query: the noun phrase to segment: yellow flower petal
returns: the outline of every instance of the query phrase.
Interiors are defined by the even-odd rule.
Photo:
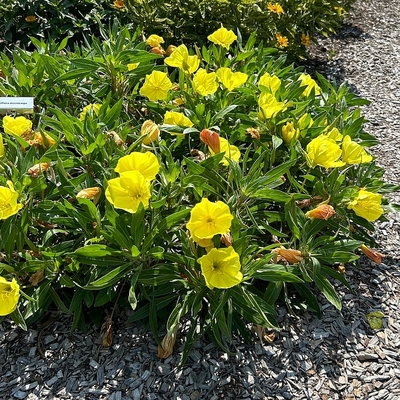
[[[20,295],[19,286],[14,277],[11,282],[6,280],[4,277],[0,277],[0,316],[4,316],[12,313],[17,307],[18,302]]]
[[[160,165],[157,158],[153,153],[149,152],[142,153],[138,152],[132,152],[130,155],[124,156],[120,158],[115,169],[116,172],[121,174],[128,171],[137,171],[147,180],[153,180],[160,169]]]
[[[342,161],[338,161],[342,153],[340,148],[336,141],[330,138],[325,135],[321,134],[316,138],[311,141],[307,146],[307,156],[310,166],[313,168],[319,165],[326,168],[330,168],[339,167],[345,165]]]
[[[347,164],[355,164],[366,163],[372,161],[372,155],[368,154],[362,146],[355,142],[351,140],[350,136],[346,135],[343,140],[342,145],[342,157],[343,161]]]
[[[373,221],[379,218],[384,212],[384,211],[381,205],[382,195],[375,193],[362,189],[360,189],[357,195],[349,204],[347,208],[354,210],[355,214],[369,221]]]
[[[209,40],[215,44],[219,45],[226,48],[227,49],[229,49],[230,45],[237,39],[237,36],[230,30],[228,30],[222,26],[219,29],[208,36],[208,40]]]

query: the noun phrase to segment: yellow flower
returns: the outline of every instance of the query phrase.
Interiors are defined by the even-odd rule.
[[[158,172],[160,167],[157,157],[153,153],[149,152],[142,153],[138,152],[132,152],[130,155],[124,156],[120,158],[115,169],[116,172],[121,174],[126,172],[133,171],[137,171],[143,176],[145,180],[153,180]]]
[[[262,120],[271,118],[281,111],[286,109],[285,102],[278,102],[274,95],[270,93],[262,92],[259,97],[258,104],[260,108],[259,113],[259,118]]]
[[[312,79],[310,75],[305,73],[302,73],[298,79],[299,80],[301,81],[301,86],[306,86],[302,94],[304,96],[309,96],[312,90],[313,88],[315,92],[315,95],[319,95],[321,91],[320,92],[320,88],[314,79]]]
[[[101,107],[101,104],[95,103],[93,104],[89,104],[83,108],[82,112],[80,113],[79,117],[81,121],[84,121],[87,113],[90,112],[94,114],[94,115],[98,115],[99,111]]]
[[[29,144],[37,147],[37,145],[41,145],[45,149],[54,145],[57,142],[51,136],[44,132],[35,132],[32,140],[29,140]]]
[[[160,47],[161,44],[164,43],[164,39],[162,37],[155,34],[153,34],[149,36],[146,41],[146,45],[147,45],[153,48]]]
[[[326,168],[330,168],[339,167],[345,165],[342,161],[338,161],[342,153],[340,148],[333,139],[321,134],[316,138],[311,141],[307,146],[307,156],[310,166],[313,168],[319,165]]]
[[[187,48],[183,43],[173,51],[171,55],[164,60],[165,64],[166,64],[172,67],[176,67],[182,69],[185,73],[190,74],[195,72],[198,68],[200,64],[200,58],[196,55],[190,56]]]
[[[3,138],[0,132],[0,158],[4,156],[5,152],[3,141]]]
[[[353,210],[355,214],[369,221],[373,221],[379,218],[384,212],[381,203],[382,195],[375,193],[370,192],[363,189],[360,189],[356,197],[349,203],[347,208]]]
[[[282,136],[285,143],[289,145],[293,138],[294,136],[297,140],[300,135],[300,131],[299,129],[295,129],[294,124],[293,122],[289,122],[282,126]]]
[[[158,125],[151,120],[147,120],[142,124],[141,131],[141,136],[144,136],[142,142],[144,145],[148,145],[158,139],[160,135],[160,129]]]
[[[168,92],[172,88],[172,84],[167,74],[163,72],[157,71],[153,71],[150,75],[146,75],[145,83],[140,90],[139,93],[144,96],[148,97],[151,101],[162,100],[166,100]]]
[[[310,36],[309,36],[306,34],[302,33],[301,38],[301,42],[305,47],[306,45],[306,47],[310,45],[311,41]]]
[[[226,289],[234,286],[238,284],[242,281],[243,277],[242,273],[240,271],[241,268],[239,255],[230,245],[230,247],[219,249],[212,248],[209,253],[201,257],[197,260],[201,266],[201,270],[206,282],[207,287],[211,289],[215,288],[222,289]]]
[[[115,0],[113,4],[115,7],[121,9],[125,7],[124,1],[122,0]]]
[[[326,204],[319,204],[317,207],[307,212],[305,215],[307,218],[311,218],[327,220],[336,213],[334,208],[330,205]]]
[[[330,131],[326,133],[327,137],[336,141],[341,141],[343,137],[343,136],[337,128],[336,127],[330,130]]]
[[[19,288],[18,284],[14,278],[10,281],[7,281],[4,277],[0,277],[0,316],[5,316],[12,313],[17,307],[18,302],[20,295]]]
[[[190,234],[193,239],[212,239],[217,234],[226,234],[230,228],[233,217],[230,212],[229,206],[221,201],[214,202],[210,202],[207,198],[203,198],[200,203],[196,204],[191,211],[191,215],[189,221],[186,226],[190,233]]]
[[[141,202],[145,208],[147,208],[151,197],[150,185],[150,181],[145,179],[139,171],[135,170],[121,173],[120,177],[109,180],[105,195],[108,201],[116,208],[122,209],[130,213],[135,213]]]
[[[0,186],[0,220],[4,220],[17,213],[24,205],[17,203],[18,198],[18,194],[15,190],[11,181],[7,181],[8,188],[6,187]]]
[[[22,137],[26,137],[30,135],[32,131],[32,122],[28,119],[22,116],[19,116],[15,118],[8,116],[3,116],[3,126],[4,132],[8,134]]]
[[[240,151],[236,146],[229,144],[228,140],[224,138],[220,137],[219,139],[220,145],[220,153],[225,153],[225,154],[224,158],[220,161],[221,164],[225,166],[229,166],[228,158],[229,159],[233,161],[238,162],[239,162],[239,160],[241,155]],[[209,150],[212,156],[216,154],[210,146]]]
[[[366,163],[372,161],[372,156],[366,152],[364,148],[356,142],[352,141],[349,135],[346,135],[343,140],[342,145],[342,160],[347,164],[355,164]]]
[[[278,32],[275,36],[279,46],[282,47],[287,47],[288,45],[288,39],[287,37],[282,35],[279,33]]]
[[[218,84],[216,80],[216,76],[215,72],[207,73],[205,69],[201,68],[194,74],[193,83],[193,89],[202,96],[206,96],[212,94],[216,92],[218,88]]]
[[[137,68],[140,64],[139,62],[135,63],[129,63],[127,64],[128,70],[129,71],[131,71]]]
[[[193,125],[189,118],[187,118],[184,114],[177,112],[171,111],[167,111],[164,116],[164,124],[175,125],[176,125],[184,127],[192,127]]]
[[[260,77],[258,84],[259,88],[261,86],[265,86],[269,90],[271,94],[275,95],[276,92],[279,88],[281,84],[281,81],[276,75],[272,76],[267,72]]]
[[[284,13],[284,11],[282,7],[279,3],[271,4],[273,3],[268,3],[267,7],[269,11],[273,12],[279,14],[277,15]]]
[[[230,45],[237,39],[237,36],[230,30],[228,30],[222,26],[219,29],[208,36],[208,40],[209,40],[215,44],[219,45],[226,48],[227,49],[229,49]]]
[[[240,72],[232,72],[229,68],[225,67],[222,67],[217,70],[216,74],[218,78],[225,88],[226,88],[230,91],[234,90],[235,88],[239,87],[244,84],[247,80],[248,79],[248,75],[244,73]]]
[[[36,17],[35,15],[30,15],[26,17],[25,16],[25,21],[28,22],[35,22],[37,18]]]

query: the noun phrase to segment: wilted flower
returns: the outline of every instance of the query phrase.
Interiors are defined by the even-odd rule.
[[[115,0],[113,4],[115,7],[121,9],[125,7],[124,1],[122,0]]]
[[[265,72],[260,78],[258,82],[258,86],[264,86],[269,90],[271,94],[275,95],[276,92],[279,88],[281,84],[281,80],[275,75],[271,76],[268,72]]]
[[[214,32],[207,37],[210,41],[227,49],[229,49],[230,45],[237,39],[237,36],[230,30],[228,30],[222,26],[218,30]]]
[[[310,75],[305,73],[302,73],[298,79],[299,80],[301,81],[301,86],[306,86],[302,94],[304,96],[308,97],[313,89],[314,89],[315,95],[319,95],[321,91],[320,88],[314,79],[312,79]]]
[[[286,144],[290,144],[294,136],[297,140],[300,135],[300,131],[299,129],[295,129],[294,124],[293,122],[289,122],[282,126],[282,137],[284,141]]]
[[[11,281],[7,281],[4,277],[0,277],[0,316],[5,316],[12,313],[17,307],[18,302],[20,295],[19,286],[14,277]]]
[[[275,36],[279,46],[282,47],[287,47],[289,43],[287,37],[282,35],[279,33],[278,32]]]
[[[363,244],[360,248],[363,253],[369,258],[377,264],[381,264],[382,262],[382,257],[384,257],[384,255],[374,250]]]
[[[301,42],[305,47],[306,45],[306,47],[310,45],[311,41],[310,36],[309,36],[306,34],[302,33],[301,38]]]
[[[18,197],[18,192],[16,192],[13,185],[11,181],[7,181],[7,187],[0,186],[0,220],[4,220],[17,213],[24,205],[17,203]]]
[[[294,249],[288,249],[281,247],[282,248],[277,248],[273,250],[271,250],[275,253],[276,253],[290,264],[294,264],[299,262],[304,261],[304,258],[301,252],[301,251]]]
[[[94,200],[94,204],[98,204],[97,203],[101,195],[101,188],[97,187],[91,187],[82,190],[77,193],[76,198],[92,199]]]
[[[50,147],[54,145],[56,142],[51,136],[44,132],[35,132],[33,138],[34,139],[28,140],[29,144],[37,147],[37,145],[41,145],[45,149]]]
[[[158,125],[151,120],[147,120],[142,124],[141,131],[141,136],[145,137],[143,138],[142,142],[144,145],[148,145],[158,139],[160,135],[160,129]]]
[[[93,104],[89,104],[83,108],[82,112],[80,113],[79,117],[81,121],[84,121],[85,117],[88,112],[92,112],[94,115],[98,115],[99,111],[101,107],[101,104],[95,103]]]
[[[165,55],[165,50],[160,46],[158,47],[154,47],[151,49],[151,53],[163,56]]]
[[[167,74],[163,72],[159,71],[153,71],[150,75],[146,75],[145,83],[141,88],[139,92],[142,95],[148,97],[152,101],[163,100],[167,99],[168,92],[172,88],[172,84]]]
[[[153,153],[149,152],[142,153],[140,152],[133,152],[128,155],[120,158],[115,169],[116,172],[121,174],[130,171],[137,171],[143,176],[145,180],[153,180],[157,174],[160,168],[160,165],[157,158]]]
[[[259,114],[259,118],[262,120],[268,119],[274,117],[277,113],[286,109],[286,106],[284,102],[279,102],[275,97],[275,96],[269,93],[262,92],[258,100],[258,104],[260,109]]]
[[[183,44],[181,44],[173,51],[171,55],[164,60],[165,64],[166,64],[172,67],[176,67],[182,69],[185,73],[190,74],[195,72],[198,68],[200,64],[200,58],[196,55],[190,56],[187,47]]]
[[[214,202],[210,202],[207,198],[203,198],[200,203],[196,204],[191,211],[190,219],[186,226],[192,237],[203,239],[210,239],[217,234],[223,234],[227,233],[230,227],[233,217],[230,212],[229,206],[221,201]]]
[[[225,153],[225,154],[224,158],[220,161],[221,164],[225,166],[229,166],[228,158],[229,159],[233,161],[238,162],[240,162],[239,161],[241,154],[239,149],[235,146],[230,144],[228,140],[224,138],[220,137],[219,139],[220,143],[220,153]],[[210,146],[209,148],[211,155],[215,155],[216,154]]]
[[[49,168],[51,164],[47,162],[48,163],[38,163],[34,165],[30,168],[28,170],[28,174],[33,178],[34,178],[38,177],[40,173],[45,171]]]
[[[220,139],[219,134],[215,132],[207,129],[203,129],[200,133],[200,140],[207,145],[208,145],[211,150],[215,153],[219,153],[220,151]]]
[[[364,148],[356,142],[352,141],[349,135],[346,135],[343,140],[342,145],[342,160],[347,164],[355,164],[366,163],[372,161],[372,156],[366,152]]]
[[[221,235],[221,241],[226,247],[232,246],[233,242],[233,239],[230,233],[228,231],[228,233]]]
[[[259,140],[260,138],[260,133],[259,129],[255,128],[247,128],[246,131],[251,137],[251,138]]]
[[[279,3],[268,3],[267,7],[269,11],[270,11],[279,15],[280,14],[284,13],[284,11],[282,7]]]
[[[26,22],[35,22],[37,18],[36,17],[35,15],[28,15],[30,16],[26,16],[25,19]]]
[[[230,247],[219,249],[212,248],[209,253],[201,257],[197,260],[201,266],[201,270],[208,288],[213,289],[213,288],[226,289],[234,286],[242,282],[243,276],[240,270],[241,267],[239,254],[230,245]]]
[[[342,153],[340,148],[333,139],[328,138],[326,135],[321,134],[310,142],[307,146],[307,157],[311,167],[313,168],[318,165],[327,168],[331,168],[343,166],[345,164],[341,161],[338,161]]]
[[[160,47],[161,44],[164,43],[164,39],[160,36],[155,34],[153,34],[149,36],[146,41],[146,45],[147,45],[153,48],[158,47]]]
[[[158,347],[158,357],[161,358],[167,358],[172,354],[174,345],[176,340],[178,328],[179,328],[179,324],[176,324],[171,331],[166,334]]]
[[[381,203],[382,195],[376,193],[370,192],[364,189],[360,189],[356,197],[348,204],[347,208],[354,210],[355,214],[369,221],[373,221],[379,218],[384,212]]]
[[[109,180],[105,195],[108,201],[116,208],[122,209],[130,213],[135,213],[141,203],[147,209],[151,196],[150,185],[150,181],[144,178],[140,172],[136,170],[131,171],[123,172],[120,177]]]
[[[323,204],[320,204],[315,208],[307,212],[305,215],[307,218],[311,218],[327,220],[336,213],[334,208],[330,205],[322,203]]]
[[[244,84],[247,80],[248,79],[248,75],[244,73],[240,72],[232,72],[230,68],[224,67],[222,67],[217,70],[216,74],[219,80],[223,85],[226,88],[230,91],[234,90],[235,88],[239,87]]]
[[[193,78],[193,89],[202,96],[206,96],[212,94],[216,92],[218,88],[218,84],[216,80],[216,72],[207,73],[205,69],[201,68],[196,72]]]
[[[3,128],[5,133],[26,138],[31,135],[32,129],[32,121],[31,121],[23,116],[13,117],[7,116],[3,116]]]

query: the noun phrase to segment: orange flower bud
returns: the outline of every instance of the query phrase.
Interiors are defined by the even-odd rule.
[[[200,140],[204,143],[209,146],[214,153],[219,153],[220,151],[220,142],[218,133],[212,131],[207,129],[203,129],[200,133]]]
[[[96,205],[101,195],[101,189],[98,187],[91,187],[82,190],[77,193],[76,198],[82,198],[89,199],[93,199]]]
[[[49,168],[51,164],[49,163],[40,163],[36,164],[28,169],[28,174],[33,178],[37,178],[41,172],[45,171]]]
[[[317,207],[307,212],[305,215],[308,218],[312,218],[328,220],[329,218],[335,214],[335,210],[334,209],[331,205],[325,204],[319,204]]]
[[[141,131],[141,135],[144,136],[142,143],[146,145],[148,145],[152,142],[156,141],[159,138],[160,134],[160,130],[158,125],[151,120],[147,120],[142,124]]]
[[[36,20],[36,16],[34,15],[27,15],[29,16],[25,17],[25,21],[28,22],[35,22]]]
[[[382,257],[384,257],[384,255],[376,251],[371,249],[367,246],[363,244],[360,248],[361,250],[366,256],[377,264],[383,263],[382,262]]]
[[[151,51],[153,54],[157,54],[163,56],[165,55],[165,50],[161,47],[153,47],[151,50]]]
[[[286,249],[282,247],[280,248],[274,249],[273,252],[277,253],[280,257],[287,261],[288,263],[293,264],[303,261],[304,261],[304,258],[301,252],[301,251],[293,249]]]

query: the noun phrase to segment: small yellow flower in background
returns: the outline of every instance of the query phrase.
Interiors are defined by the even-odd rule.
[[[366,255],[366,256],[377,264],[381,264],[382,263],[382,259],[384,256],[384,255],[370,248],[364,244],[360,246],[361,251]]]
[[[95,205],[96,204],[97,204],[100,198],[101,194],[101,188],[97,187],[92,187],[81,190],[77,193],[76,198],[92,199],[93,199]]]
[[[260,109],[259,112],[259,119],[262,120],[268,119],[274,117],[277,113],[286,109],[285,102],[279,102],[275,97],[275,96],[270,93],[262,92],[258,100],[258,104]]]
[[[333,128],[326,133],[326,136],[330,138],[331,139],[335,140],[337,142],[342,140],[343,138],[343,136],[337,128]]]
[[[156,47],[160,47],[161,44],[164,43],[164,39],[160,36],[155,34],[151,34],[147,39],[145,43],[149,46],[153,48]]]
[[[205,69],[201,68],[196,72],[193,78],[193,89],[202,96],[206,96],[212,94],[216,92],[218,88],[218,84],[216,80],[216,72],[207,73]]]
[[[11,314],[17,307],[20,295],[19,286],[17,282],[14,278],[10,281],[7,281],[4,277],[0,277],[0,316],[5,316]]]
[[[339,167],[345,165],[342,161],[338,161],[341,156],[342,152],[339,145],[334,140],[330,138],[325,135],[321,134],[316,138],[311,141],[307,146],[307,156],[310,166],[313,168],[319,165],[326,168],[330,168]]]
[[[271,76],[268,72],[265,72],[260,78],[258,82],[258,86],[265,86],[269,90],[271,94],[275,95],[276,92],[279,88],[281,84],[281,80],[275,75]]]
[[[209,253],[201,257],[197,261],[201,266],[201,270],[206,282],[207,287],[211,289],[215,288],[222,289],[226,289],[234,286],[242,282],[243,276],[240,270],[241,267],[239,254],[230,245],[230,247],[219,249],[212,248]]]
[[[183,127],[191,127],[194,125],[193,124],[189,118],[188,118],[183,114],[179,112],[171,111],[167,111],[164,116],[164,124],[175,125],[177,125]]]
[[[302,94],[304,96],[309,96],[312,90],[313,88],[315,92],[315,95],[319,95],[321,91],[320,88],[314,79],[312,79],[310,75],[305,73],[302,73],[298,79],[299,80],[301,81],[301,86],[306,86],[306,87]]]
[[[3,138],[0,132],[0,158],[4,156],[5,152],[3,141]]]
[[[26,17],[25,16],[25,21],[28,22],[35,22],[37,18],[36,17],[35,15],[30,15]]]
[[[178,68],[182,69],[185,73],[189,74],[193,73],[198,69],[200,64],[200,58],[196,55],[190,56],[187,47],[183,44],[181,44],[173,51],[169,57],[165,58],[164,62],[169,66]]]
[[[348,204],[347,208],[353,210],[355,214],[371,222],[379,218],[384,212],[384,211],[381,205],[382,195],[376,193],[370,192],[364,189],[360,189],[356,197]]]
[[[219,80],[223,85],[226,88],[230,91],[234,90],[234,89],[239,87],[244,84],[247,80],[248,79],[248,75],[244,73],[240,72],[232,72],[231,69],[230,69],[226,67],[222,67],[217,70],[216,74]]]
[[[287,47],[289,43],[288,38],[285,36],[284,36],[279,33],[275,34],[277,42],[280,47]]]
[[[116,172],[120,174],[131,171],[136,171],[140,173],[146,180],[153,180],[159,171],[160,165],[157,158],[153,153],[149,152],[142,153],[140,152],[132,152],[130,155],[124,156],[120,158],[115,169]]]
[[[306,34],[302,33],[301,38],[301,42],[304,46],[308,47],[311,43],[311,37]]]
[[[300,135],[300,130],[295,128],[294,126],[294,122],[289,122],[282,126],[282,137],[284,141],[286,144],[290,144],[293,138],[298,139]]]
[[[270,11],[279,15],[283,13],[284,13],[284,11],[282,7],[279,3],[268,3],[267,7],[269,11]]]
[[[32,131],[32,121],[23,116],[13,117],[7,116],[3,116],[3,128],[5,133],[12,135],[19,136],[24,138],[30,135]]]
[[[153,71],[150,75],[146,75],[145,82],[141,88],[139,92],[142,95],[148,97],[152,101],[162,100],[166,100],[169,91],[172,87],[172,84],[167,74],[163,72],[159,71]]]
[[[131,71],[137,68],[140,64],[139,62],[135,63],[128,63],[127,65],[128,71]]]
[[[146,208],[148,207],[151,196],[150,181],[144,178],[142,174],[136,170],[121,173],[120,177],[109,180],[105,195],[108,201],[116,208],[122,209],[130,213],[135,213],[141,203]]]
[[[43,172],[47,170],[51,165],[50,163],[38,163],[29,168],[27,172],[32,178],[37,178],[41,172]]]
[[[346,135],[343,140],[342,145],[342,160],[347,164],[355,164],[366,163],[372,161],[372,156],[366,152],[366,151],[362,146],[355,142],[351,140],[350,136]]]
[[[0,220],[4,220],[17,213],[24,205],[17,203],[18,197],[18,192],[15,191],[12,181],[7,181],[8,187],[0,186]]]
[[[141,131],[141,136],[144,136],[142,142],[144,145],[148,145],[158,139],[160,135],[160,129],[158,125],[151,120],[147,120],[142,124]]]
[[[301,252],[301,251],[294,249],[288,249],[281,247],[282,248],[273,249],[272,252],[275,253],[286,261],[291,264],[295,264],[299,262],[304,261],[304,258]]]
[[[94,116],[95,115],[98,115],[99,111],[101,107],[101,104],[95,103],[93,104],[89,104],[83,108],[82,112],[80,113],[79,118],[82,121],[84,121],[86,116],[88,112],[92,112]]]
[[[215,153],[219,153],[221,148],[220,145],[220,139],[219,134],[215,132],[208,129],[203,129],[200,133],[199,137],[201,141],[207,145],[208,145],[209,149]]]
[[[125,7],[124,1],[122,0],[115,0],[113,4],[115,7],[121,9]]]
[[[192,238],[194,239],[212,239],[215,235],[228,233],[233,217],[230,212],[229,206],[221,201],[211,202],[207,198],[203,198],[200,203],[196,204],[191,211],[190,219],[186,226],[189,231]]]
[[[210,41],[227,49],[229,49],[230,45],[237,39],[237,37],[232,30],[228,30],[222,26],[218,30],[214,32],[207,37]]]
[[[336,213],[334,208],[330,205],[326,204],[319,204],[317,207],[307,212],[306,212],[305,216],[308,218],[312,218],[324,220],[328,220],[331,217]]]
[[[346,14],[346,12],[344,8],[338,6],[334,6],[334,8],[340,17],[341,16],[342,16]]]
[[[220,153],[225,153],[225,154],[224,158],[219,162],[224,166],[229,166],[229,164],[228,159],[237,162],[239,162],[241,155],[240,150],[235,146],[230,144],[227,139],[221,137],[219,138],[220,146]],[[216,154],[210,146],[209,150],[212,156]]]

